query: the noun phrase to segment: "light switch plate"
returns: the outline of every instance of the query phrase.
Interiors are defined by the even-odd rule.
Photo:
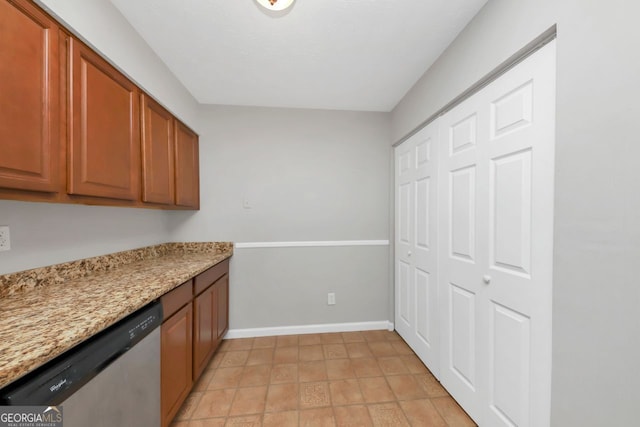
[[[10,233],[9,226],[0,226],[0,251],[6,251],[10,250]]]
[[[327,298],[327,304],[330,305],[334,305],[336,304],[335,293],[331,292],[333,293],[328,293]]]

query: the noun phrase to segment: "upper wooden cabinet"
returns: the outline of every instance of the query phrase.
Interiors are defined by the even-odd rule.
[[[199,157],[198,136],[187,127],[176,120],[175,141],[175,170],[176,197],[175,201],[176,205],[190,208],[199,209]]]
[[[69,194],[102,197],[127,200],[135,200],[139,198],[140,154],[139,110],[139,91],[135,85],[88,47],[72,38],[70,52],[71,57],[70,80],[72,97],[70,105],[71,128],[69,138],[69,159],[68,167],[69,175],[68,190]]]
[[[142,109],[142,201],[149,203],[156,203],[169,205],[174,203],[175,191],[174,144],[174,118],[170,113],[147,95],[143,93],[141,97]]]
[[[45,192],[57,192],[59,188],[59,153],[60,97],[58,25],[27,0],[0,0],[0,187],[12,189]]]
[[[172,209],[199,209],[198,136],[164,108],[140,90],[135,84],[96,52],[73,36],[59,23],[29,0],[0,0],[0,199],[26,200]]]

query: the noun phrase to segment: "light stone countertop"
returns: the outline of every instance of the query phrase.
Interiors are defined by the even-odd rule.
[[[35,369],[161,296],[191,278],[231,256],[234,246],[230,243],[192,243],[188,244],[166,244],[32,270],[0,276],[0,388]]]

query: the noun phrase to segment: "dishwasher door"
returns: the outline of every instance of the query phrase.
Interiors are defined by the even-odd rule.
[[[149,304],[0,390],[0,405],[18,406],[27,405],[63,406],[63,423],[65,427],[160,427],[160,366],[162,307],[157,300]]]
[[[160,427],[160,328],[158,327],[77,391],[61,403],[65,427]]]

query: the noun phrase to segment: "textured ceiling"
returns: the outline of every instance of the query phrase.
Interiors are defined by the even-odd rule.
[[[264,12],[254,0],[111,0],[196,99],[202,104],[215,104],[373,111],[390,111],[488,0],[297,0],[287,14],[276,16]]]

